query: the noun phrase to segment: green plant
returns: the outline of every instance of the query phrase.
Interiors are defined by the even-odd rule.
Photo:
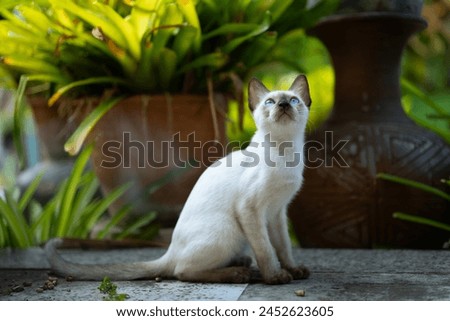
[[[129,296],[127,294],[123,293],[117,293],[117,285],[112,282],[109,278],[105,276],[100,285],[98,288],[100,292],[106,295],[103,299],[105,301],[122,301],[126,300]]]
[[[12,155],[8,155],[7,149],[4,145],[6,140],[7,135],[11,134],[13,127],[13,119],[11,111],[0,108],[0,190],[3,188],[12,186],[15,182],[16,168],[16,161]],[[1,92],[0,95],[0,104],[4,102],[1,99]]]
[[[384,173],[379,173],[377,176],[378,178],[407,186],[418,189],[423,191],[440,197],[447,201],[450,201],[450,194],[443,191],[434,187],[415,181]],[[450,232],[450,225],[445,223],[430,219],[425,217],[414,215],[409,214],[401,212],[396,212],[392,214],[394,218],[400,219],[412,222],[431,226]],[[450,186],[450,180],[443,180],[442,181],[445,185]]]
[[[48,83],[51,96],[49,100],[50,106],[62,95],[76,88],[76,95],[102,95],[107,87],[118,93],[152,93],[156,91],[169,90],[169,85],[179,79],[180,75],[175,76],[175,71],[179,70],[189,52],[199,46],[199,24],[192,1],[140,0],[134,2],[126,1],[109,1],[105,3],[87,0],[39,1],[33,2],[16,0],[2,3],[0,12],[6,20],[0,22],[0,37],[5,43],[0,50],[3,66],[20,78],[18,101],[24,93],[28,83]],[[107,109],[114,107],[111,100],[100,106],[84,123],[83,129],[76,132],[73,139],[67,144],[67,150],[76,154],[81,147],[81,143],[89,130]],[[23,105],[19,102],[15,105],[20,109]],[[169,50],[168,41],[171,45]]]
[[[425,92],[407,80],[402,78],[402,86],[403,92],[402,103],[405,111],[408,116],[419,125],[428,129],[434,132],[440,136],[450,145],[450,109],[445,107],[450,98],[450,91],[444,91],[432,94]]]
[[[449,66],[450,48],[448,40],[448,22],[449,14],[447,0],[429,0],[424,2],[422,15],[428,22],[428,27],[421,32],[413,36],[408,43],[403,60],[402,69],[402,89],[403,93],[402,102],[405,111],[410,118],[419,125],[428,129],[441,136],[450,145],[450,110],[447,105],[450,98],[448,66]]]
[[[269,53],[276,47],[278,34],[283,34],[288,30],[310,25],[322,15],[336,7],[337,1],[322,1],[308,9],[306,1],[280,0],[264,1],[234,0],[147,0],[125,1],[63,0],[41,0],[37,1],[9,0],[0,4],[0,14],[6,19],[0,22],[0,38],[5,46],[0,47],[1,64],[25,83],[48,83],[50,95],[49,104],[51,105],[68,92],[75,96],[90,94],[103,95],[107,89],[114,99],[123,95],[162,92],[211,92],[215,86],[227,91],[230,86],[242,109],[242,82],[251,69],[266,60]],[[94,110],[95,115],[85,120],[65,148],[73,155],[78,152],[84,139],[97,120],[115,104],[109,100]],[[288,57],[291,62],[293,57],[279,56],[282,60]],[[277,27],[270,31],[272,25]]]
[[[5,190],[4,198],[0,198],[0,248],[9,246],[23,248],[40,244],[53,237],[87,238],[93,227],[101,218],[109,206],[125,192],[129,186],[125,185],[115,190],[106,197],[102,199],[96,195],[99,184],[93,172],[85,170],[92,148],[87,148],[80,153],[70,175],[59,187],[57,194],[43,206],[32,198],[40,183],[42,175],[37,177],[21,195],[19,189]],[[103,238],[110,232],[112,228],[122,221],[131,208],[129,205],[124,207],[113,216],[108,224],[98,233],[98,238]],[[139,227],[155,219],[155,213],[144,216],[136,222],[132,223],[121,232],[120,238],[126,237],[136,232]]]

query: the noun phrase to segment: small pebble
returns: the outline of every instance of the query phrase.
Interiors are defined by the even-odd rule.
[[[296,290],[295,293],[298,297],[299,296],[304,297],[305,295],[305,290]]]
[[[17,286],[14,286],[11,288],[12,292],[20,292],[24,291],[24,287],[20,285],[15,285]]]
[[[38,287],[38,289],[37,287],[35,291],[38,293],[43,293],[44,291],[45,290],[41,287]]]
[[[28,287],[32,286],[32,282],[28,282],[27,281],[23,282],[23,284],[24,287]]]
[[[156,277],[155,280],[157,282],[161,282],[162,280],[162,278],[160,277]]]
[[[65,280],[68,282],[72,282],[73,281],[73,277],[69,275],[70,276],[66,276]]]

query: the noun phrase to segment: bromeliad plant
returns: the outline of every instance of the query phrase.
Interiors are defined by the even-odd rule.
[[[28,83],[49,84],[49,106],[53,105],[61,96],[69,92],[75,97],[90,95],[103,96],[108,89],[114,99],[107,100],[98,106],[83,124],[68,143],[65,148],[73,154],[78,152],[86,135],[100,117],[109,110],[120,97],[137,93],[154,93],[160,91],[171,91],[176,86],[175,73],[185,62],[187,55],[199,49],[200,43],[200,28],[193,1],[143,0],[132,1],[54,0],[26,1],[12,0],[2,2],[0,14],[6,19],[0,22],[0,38],[3,44],[0,50],[3,65],[20,79],[19,96],[24,93]],[[23,105],[18,102],[16,106],[19,108]],[[212,62],[206,59],[205,65]]]
[[[2,3],[0,12],[5,19],[0,25],[0,36],[5,43],[1,51],[4,65],[23,75],[27,75],[28,80],[49,82],[54,85],[53,96],[49,103],[53,103],[63,94],[74,87],[82,87],[87,93],[102,94],[105,83],[109,88],[114,85],[127,92],[152,92],[169,89],[176,68],[193,48],[198,48],[200,44],[200,27],[192,1],[142,0],[121,2],[117,1],[67,0],[54,0],[26,1],[16,0]],[[170,50],[167,45],[170,40]],[[102,85],[97,87],[88,85]]]
[[[107,96],[111,98],[99,105],[79,127],[65,147],[69,153],[74,154],[78,152],[85,137],[98,120],[123,97],[134,94],[175,93],[211,93],[213,88],[230,89],[242,104],[242,83],[250,69],[267,59],[271,50],[277,46],[277,31],[269,29],[275,24],[281,32],[303,25],[299,19],[311,16],[318,18],[317,14],[336,6],[337,0],[322,1],[310,10],[306,7],[307,1],[280,0],[59,0],[5,0],[0,5],[0,14],[6,20],[0,21],[0,55],[3,67],[21,79],[21,94],[28,83],[48,84],[49,95],[49,105],[53,105],[62,95],[70,94],[73,98],[85,95]],[[295,10],[300,16],[292,15]]]

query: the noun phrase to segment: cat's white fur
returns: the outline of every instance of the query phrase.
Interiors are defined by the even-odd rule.
[[[212,165],[203,173],[194,187],[181,213],[175,228],[170,246],[162,257],[153,261],[112,265],[82,265],[64,261],[55,250],[63,241],[55,239],[48,242],[46,248],[53,270],[64,275],[70,275],[77,279],[101,279],[105,276],[115,279],[130,279],[164,277],[194,282],[248,282],[252,275],[250,267],[251,259],[243,255],[248,244],[252,250],[264,282],[271,284],[286,283],[293,279],[306,278],[310,272],[302,266],[297,266],[293,259],[287,226],[287,206],[302,185],[304,135],[311,101],[306,76],[299,75],[288,91],[270,91],[258,80],[252,79],[249,84],[249,102],[257,128],[249,146],[244,151],[235,151]],[[270,148],[268,138],[272,143]]]

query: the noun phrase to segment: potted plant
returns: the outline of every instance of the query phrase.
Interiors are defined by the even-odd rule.
[[[132,201],[151,181],[164,179],[177,168],[173,160],[178,157],[183,168],[193,157],[203,165],[184,173],[153,194],[154,199],[144,203],[140,211],[147,210],[148,206],[167,212],[177,213],[198,176],[211,159],[202,159],[201,150],[175,155],[173,148],[165,151],[160,146],[188,142],[191,149],[189,134],[195,132],[195,140],[201,143],[216,141],[225,143],[225,99],[216,92],[225,93],[239,101],[243,106],[242,83],[249,70],[265,59],[266,54],[275,46],[277,34],[268,29],[288,10],[293,1],[233,1],[231,6],[229,1],[153,0],[119,1],[65,0],[42,0],[30,1],[12,0],[0,4],[1,13],[5,20],[0,22],[0,38],[3,44],[0,50],[1,61],[4,67],[20,78],[19,95],[32,85],[44,86],[47,104],[64,111],[68,118],[75,121],[77,127],[65,145],[65,150],[74,155],[78,152],[86,138],[95,145],[92,159],[105,193],[130,180],[135,184],[124,201]],[[154,163],[168,158],[170,166],[149,166],[149,154]],[[113,151],[129,151],[119,159],[119,164],[114,163]],[[111,142],[120,144],[103,148]],[[123,166],[126,159],[130,160],[129,166]]]

